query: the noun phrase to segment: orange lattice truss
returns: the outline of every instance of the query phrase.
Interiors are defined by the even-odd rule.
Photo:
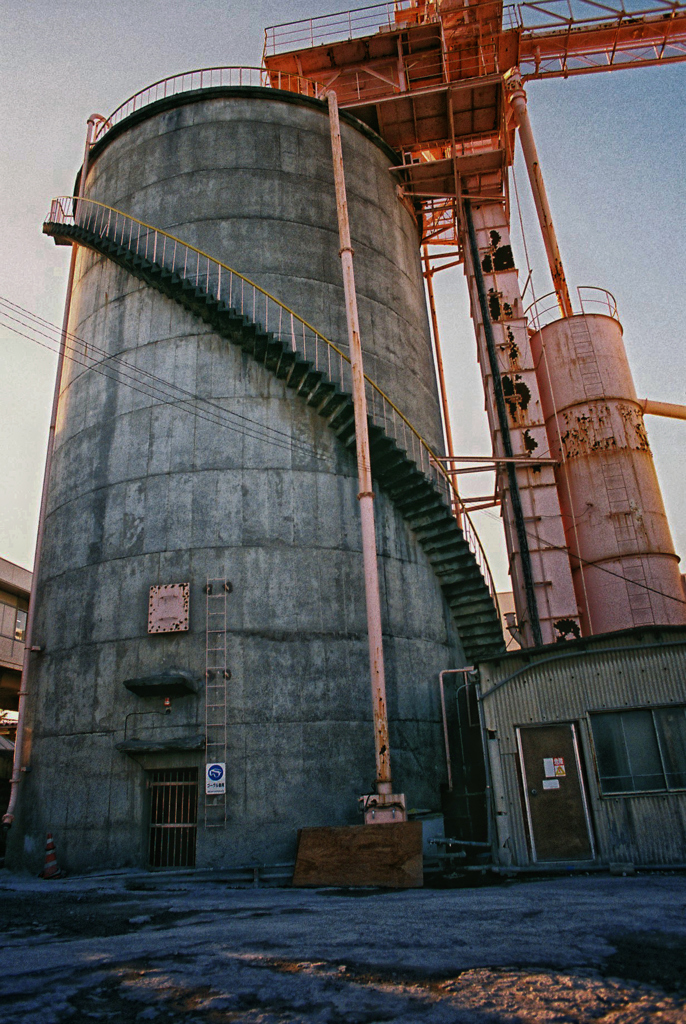
[[[402,158],[398,169],[406,192],[422,211],[424,241],[453,247],[458,244],[454,213],[461,194],[493,201],[506,201],[505,176],[513,157],[514,126],[504,93],[511,70],[518,67],[524,80],[561,77],[686,60],[686,4],[655,0],[607,0],[543,0],[509,5],[490,0],[397,0],[357,10],[267,28],[263,61],[274,87],[288,88],[288,75],[299,75],[337,93],[339,104],[378,132]]]

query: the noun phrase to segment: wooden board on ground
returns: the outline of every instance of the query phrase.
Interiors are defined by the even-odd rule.
[[[423,887],[422,826],[418,821],[338,827],[310,827],[299,830],[295,869],[292,884],[296,887],[327,886],[385,886],[395,888]]]

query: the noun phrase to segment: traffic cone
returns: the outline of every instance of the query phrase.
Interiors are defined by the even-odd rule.
[[[53,839],[52,834],[48,832],[47,837],[44,869],[39,876],[45,879],[61,878],[62,873],[58,866],[57,862],[55,845]]]

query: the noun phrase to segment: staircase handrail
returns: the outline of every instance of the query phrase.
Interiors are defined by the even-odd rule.
[[[52,200],[50,212],[44,223],[75,226],[126,247],[142,259],[159,264],[172,274],[177,273],[214,296],[284,342],[318,370],[327,373],[329,380],[352,393],[351,366],[349,356],[288,306],[242,274],[194,246],[169,233],[99,201],[63,195]],[[485,552],[469,515],[436,452],[379,386],[365,373],[368,410],[373,422],[402,447],[424,474],[432,480],[445,499],[448,507],[458,506],[464,536],[482,572],[490,594],[497,608],[498,604],[495,586]],[[333,368],[337,362],[339,371],[337,382]]]
[[[214,66],[191,70],[161,79],[138,91],[118,106],[114,112],[97,124],[93,139],[93,144],[101,140],[111,128],[131,114],[151,104],[171,96],[202,89],[225,86],[236,87],[246,86],[282,89],[318,99],[320,87],[318,83],[299,75],[280,71],[271,72],[263,67],[247,66]]]

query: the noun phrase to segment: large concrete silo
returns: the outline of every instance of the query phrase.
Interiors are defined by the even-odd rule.
[[[224,866],[291,860],[298,826],[357,822],[357,796],[370,790],[374,769],[355,459],[319,415],[282,381],[180,306],[99,253],[80,248],[69,329],[88,344],[128,363],[103,360],[99,373],[73,362],[65,368],[40,576],[35,639],[44,651],[35,658],[28,709],[27,773],[17,825],[11,832],[10,863],[39,864],[46,829],[58,835],[62,860],[70,869],[147,864],[159,785],[186,786],[191,818],[200,783],[196,864]],[[324,104],[271,89],[202,90],[151,105],[116,124],[93,149],[84,195],[172,233],[247,274],[344,348],[345,328],[328,123]],[[414,219],[388,170],[396,158],[370,130],[348,118],[343,135],[366,368],[432,445],[440,446],[440,419]],[[466,662],[446,596],[446,579],[435,573],[425,541],[383,490],[376,502],[394,781],[411,806],[438,809],[443,775],[442,731],[436,681],[439,670]],[[204,749],[207,579],[227,580],[226,821],[204,829]],[[189,582],[189,630],[148,633],[149,588]],[[155,400],[135,389],[137,374],[150,374],[210,400],[232,415],[230,428],[195,403]],[[152,690],[161,678],[172,695],[169,716]],[[459,555],[473,579],[473,559]]]

